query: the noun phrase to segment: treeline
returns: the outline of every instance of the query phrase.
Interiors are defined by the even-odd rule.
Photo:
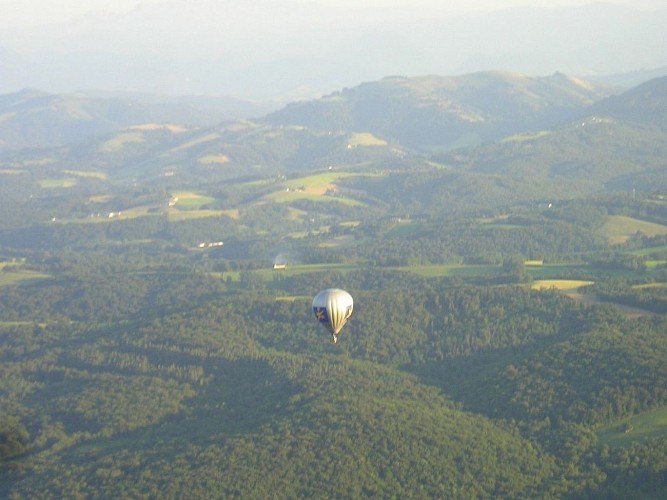
[[[223,282],[195,269],[191,262],[178,256],[155,258],[137,253],[117,256],[91,253],[82,255],[71,253],[50,257],[43,254],[41,260],[33,263],[32,267],[49,273],[53,278],[19,287],[0,288],[0,318],[4,321],[48,322],[65,319],[74,321],[95,322],[113,321],[144,315],[191,308],[219,294],[224,287]]]
[[[639,308],[658,314],[664,314],[667,309],[667,284],[663,281],[658,282],[650,281],[633,283],[622,279],[609,279],[600,281],[593,285],[587,287],[588,292],[598,295],[603,300]]]
[[[618,498],[642,496],[649,498],[660,498],[667,492],[667,437],[657,437],[643,444],[634,444],[628,447],[623,447],[614,449],[604,446],[599,449],[597,458],[603,467],[606,478],[605,483],[599,488],[589,489],[584,496],[593,499]]]

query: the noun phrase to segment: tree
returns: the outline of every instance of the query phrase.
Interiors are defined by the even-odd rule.
[[[526,272],[525,265],[525,261],[523,257],[519,255],[514,255],[504,259],[502,266],[502,270],[508,277],[511,282],[522,282],[528,280],[529,276]]]
[[[22,454],[26,451],[29,434],[24,425],[15,418],[7,416],[0,416],[0,461],[18,456]]]

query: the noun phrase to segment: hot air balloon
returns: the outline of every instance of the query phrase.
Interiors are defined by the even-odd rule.
[[[353,312],[353,300],[350,294],[343,290],[339,289],[325,289],[318,293],[313,300],[313,311],[318,321],[332,333],[332,342],[337,343],[338,338],[338,334],[347,321],[351,316]]]

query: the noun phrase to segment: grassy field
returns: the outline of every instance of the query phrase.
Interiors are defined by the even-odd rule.
[[[18,259],[14,259],[10,261],[0,261],[0,271],[7,267],[18,267],[22,265],[26,262],[26,258],[22,258]]]
[[[549,131],[538,131],[538,132],[526,134],[519,134],[508,137],[500,142],[523,142],[532,140],[544,137],[549,135],[552,133]]]
[[[7,327],[28,326],[36,325],[43,328],[47,326],[47,323],[43,322],[27,321],[22,321],[0,321],[0,327]],[[1,330],[0,334],[2,334]]]
[[[561,291],[573,291],[577,290],[581,287],[593,284],[593,281],[579,280],[553,279],[537,280],[532,283],[531,288],[534,290],[544,290],[555,289]]]
[[[293,189],[303,188],[305,190],[311,189],[314,190],[325,190],[333,186],[335,187],[335,181],[350,177],[358,177],[363,176],[367,177],[372,176],[377,176],[380,174],[366,174],[349,172],[327,171],[318,174],[300,177],[286,180],[283,184],[286,187]]]
[[[348,142],[348,145],[352,147],[365,146],[387,146],[387,141],[380,139],[369,133],[357,133],[352,136]]]
[[[275,298],[276,302],[287,302],[304,301],[308,301],[313,299],[314,298],[310,296],[300,295],[285,295],[283,296],[276,296]]]
[[[170,209],[168,212],[168,217],[170,221],[179,221],[190,220],[200,218],[213,217],[228,216],[229,211],[208,209],[203,209],[199,210],[195,209],[187,210],[178,210]]]
[[[620,313],[628,318],[651,317],[656,313],[647,310],[618,303],[601,300],[595,293],[578,293],[575,291],[569,291],[566,295],[587,305],[607,305],[613,307]]]
[[[453,264],[435,264],[431,265],[417,265],[397,267],[392,269],[413,273],[425,277],[433,277],[456,276],[467,277],[490,276],[497,275],[500,271],[500,266],[490,265],[475,265]]]
[[[254,271],[252,271],[258,275],[266,282],[273,281],[276,276],[292,276],[302,274],[332,271],[346,272],[356,270],[357,266],[350,264],[288,264],[284,269],[274,270],[272,264],[267,264],[267,268]],[[211,275],[224,280],[230,279],[233,282],[239,282],[241,272],[235,271],[229,271],[222,273],[211,273]]]
[[[64,188],[68,188],[76,185],[76,179],[43,179],[39,181],[40,187],[45,189]]]
[[[266,196],[265,199],[280,203],[290,203],[294,201],[306,199],[318,202],[339,202],[349,206],[363,206],[366,204],[352,198],[337,196],[335,194],[337,188],[336,181],[346,178],[364,176],[378,176],[381,174],[366,174],[347,172],[327,171],[319,174],[289,179],[280,184],[282,189]]]
[[[171,150],[172,152],[176,152],[189,149],[194,146],[215,140],[219,138],[218,134],[212,133],[214,134],[209,134],[198,138],[189,142],[180,145],[176,147]]]
[[[578,276],[588,277],[595,274],[595,270],[590,266],[585,264],[554,264],[532,265],[526,264],[526,272],[532,276],[536,280],[572,279],[578,279]]]
[[[207,165],[214,165],[218,164],[219,165],[224,164],[230,162],[229,157],[223,154],[217,155],[210,155],[199,158],[198,161],[200,164]]]
[[[6,286],[52,278],[48,274],[22,269],[21,267],[25,259],[18,259],[20,260],[8,261],[0,261],[0,286]]]
[[[339,235],[341,236],[336,236],[318,245],[319,248],[343,248],[347,246],[351,246],[355,244],[355,240],[354,236],[350,235]],[[329,227],[321,227],[320,234],[325,234],[329,232]]]
[[[63,172],[68,175],[85,178],[94,178],[102,180],[106,180],[108,178],[107,174],[103,172],[91,171],[67,170]]]
[[[107,141],[100,146],[100,150],[105,153],[115,152],[123,149],[126,144],[135,143],[141,143],[145,141],[144,135],[139,131],[131,131],[122,133]]]
[[[177,192],[172,196],[172,200],[177,202],[171,207],[158,207],[154,205],[137,206],[116,212],[100,212],[84,218],[72,219],[57,219],[58,223],[100,223],[118,220],[126,220],[150,216],[157,216],[166,213],[170,221],[190,220],[200,218],[225,216],[235,219],[239,218],[239,211],[235,209],[224,210],[202,208],[214,202],[216,198],[192,192]],[[108,202],[111,198],[107,195],[90,196],[90,202]],[[52,186],[62,185],[62,181],[54,181]]]
[[[603,225],[602,230],[603,234],[607,239],[610,244],[622,244],[638,232],[647,236],[663,235],[667,234],[667,226],[650,222],[644,221],[630,217],[624,216],[609,216],[607,222]]]
[[[92,203],[105,203],[109,201],[113,198],[111,195],[101,194],[103,195],[94,195],[89,197],[89,201]]]
[[[273,280],[275,276],[289,276],[307,273],[313,273],[331,271],[351,271],[357,269],[357,266],[353,264],[289,264],[288,262],[286,269],[274,270],[271,265],[265,269],[257,271],[266,281]]]
[[[526,271],[539,272],[540,278],[531,283],[532,289],[549,289],[553,288],[565,292],[574,292],[581,287],[593,284],[591,280],[585,279],[562,278],[562,276],[570,276],[578,270],[584,275],[590,275],[588,266],[582,265],[562,265],[527,266]],[[488,277],[497,276],[502,273],[501,265],[437,264],[424,264],[422,265],[413,265],[389,267],[382,269],[412,273],[424,277],[449,277],[453,276],[465,278]],[[288,276],[299,274],[315,272],[338,271],[348,271],[359,269],[359,264],[292,264],[288,263],[287,268],[282,270],[273,270],[271,264],[267,264],[267,269],[255,271],[266,281],[271,281],[276,274]],[[239,273],[231,272],[225,272],[225,277],[230,277],[234,281],[238,280]]]
[[[75,223],[102,223],[117,220],[124,220],[147,216],[151,215],[155,216],[156,214],[150,212],[151,207],[143,206],[145,207],[137,207],[120,212],[100,212],[84,218],[73,219],[73,218],[62,218],[57,219],[57,222],[62,224]]]
[[[4,286],[20,284],[22,283],[38,281],[50,278],[50,275],[26,270],[16,269],[18,270],[12,270],[6,271],[4,270],[0,271],[0,287]]]
[[[654,269],[660,266],[667,265],[667,260],[660,259],[663,255],[667,255],[667,246],[660,246],[658,247],[652,247],[635,250],[628,252],[629,254],[634,255],[640,257],[645,257],[657,254],[658,260],[647,260],[646,265],[648,269]]]
[[[177,209],[186,211],[193,210],[199,210],[205,205],[209,204],[215,201],[215,199],[211,197],[191,192],[178,192],[173,195],[171,199],[177,200],[175,206]]]
[[[610,447],[629,447],[633,442],[644,441],[653,438],[660,437],[667,434],[667,407],[639,414],[629,419],[625,419],[600,428],[596,432],[599,441],[599,445],[606,445]]]
[[[409,237],[419,232],[424,229],[427,225],[421,223],[405,221],[397,224],[388,231],[386,236],[392,238],[404,238]]]
[[[282,191],[268,195],[266,198],[278,203],[290,203],[297,200],[311,200],[317,202],[338,202],[350,206],[364,206],[365,204],[357,200],[350,198],[329,195],[322,193],[311,193],[304,191]]]
[[[662,282],[658,282],[656,283],[649,283],[637,285],[635,285],[631,288],[637,289],[641,289],[660,288],[667,288],[667,283]]]

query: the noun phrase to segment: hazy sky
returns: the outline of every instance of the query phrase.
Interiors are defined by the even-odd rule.
[[[0,0],[0,25],[13,28],[65,22],[79,19],[91,13],[126,13],[142,5],[167,3],[171,0],[4,0]],[[456,12],[491,11],[519,6],[552,7],[591,4],[593,0],[421,0],[270,0],[277,5],[289,3],[316,4],[345,9],[406,8],[414,10],[426,9]],[[659,6],[664,0],[609,0],[608,3],[642,5],[648,8]],[[218,3],[221,12],[231,4],[238,3],[245,3],[251,0],[224,0]],[[196,8],[197,0],[189,2]]]
[[[661,0],[393,0],[0,0],[0,94],[28,87],[57,92],[88,89],[184,93],[225,93],[256,97],[317,94],[393,74],[453,74],[492,69],[542,75],[560,71],[578,76],[622,72],[667,65],[664,30],[667,25],[667,5]]]

